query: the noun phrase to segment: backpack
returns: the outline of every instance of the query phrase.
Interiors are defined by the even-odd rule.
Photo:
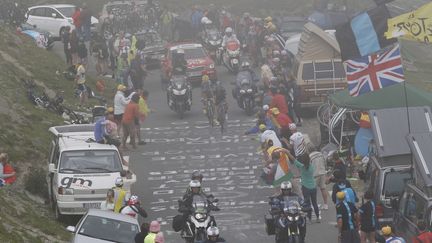
[[[345,201],[348,202],[349,202],[355,205],[356,201],[356,197],[355,193],[353,189],[348,187],[342,187],[342,185],[338,185],[338,186],[340,190],[341,191],[345,193]],[[343,186],[345,186],[344,183]],[[336,201],[339,202],[339,200]]]

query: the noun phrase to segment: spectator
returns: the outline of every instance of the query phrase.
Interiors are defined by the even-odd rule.
[[[349,181],[343,178],[341,172],[337,170],[333,174],[333,175],[335,179],[336,180],[332,190],[332,199],[335,204],[337,204],[338,203],[337,196],[336,197],[337,192],[343,191],[345,196],[344,198],[348,201],[353,203],[358,202],[358,199],[356,194],[354,190],[353,190]]]
[[[160,17],[161,19],[161,35],[163,39],[167,41],[171,41],[172,40],[173,28],[173,23],[174,17],[167,7],[165,7]]]
[[[92,14],[86,3],[84,1],[80,15],[81,30],[85,41],[87,42],[90,41],[91,35],[91,20]]]
[[[194,33],[194,34],[198,34],[199,30],[200,32],[201,20],[203,16],[204,16],[202,11],[200,10],[198,6],[197,7],[196,5],[192,7],[192,9],[191,22]]]
[[[337,225],[339,233],[339,243],[360,243],[360,239],[359,234],[357,229],[358,225],[357,223],[358,219],[358,211],[354,204],[350,203],[345,200],[345,192],[337,192],[337,198],[339,199],[339,203],[337,203],[336,207],[337,221]]]
[[[286,115],[287,115],[289,111],[288,108],[286,100],[284,95],[282,95],[280,91],[276,88],[274,86],[271,90],[273,96],[272,101],[270,107],[273,108],[278,108],[280,112]]]
[[[158,243],[164,243],[165,241],[164,236],[162,232],[161,232],[157,233],[157,234],[155,238],[155,241],[153,242]]]
[[[286,151],[291,163],[294,163],[295,166],[300,169],[301,175],[302,193],[304,198],[304,202],[306,207],[311,207],[311,203],[312,204],[316,217],[316,222],[320,222],[319,214],[319,210],[317,202],[317,194],[316,185],[314,177],[314,172],[315,168],[311,163],[309,155],[305,153],[300,156],[297,156],[298,159],[291,155],[287,149]],[[310,221],[312,217],[312,212],[309,210],[308,215]]]
[[[325,181],[326,177],[326,170],[325,159],[322,153],[318,151],[315,147],[314,148],[313,146],[312,151],[309,155],[311,162],[315,169],[314,174],[315,181],[318,188],[320,189],[324,204],[320,207],[324,210],[328,210],[328,198]]]
[[[130,99],[127,97],[125,97],[126,86],[122,85],[124,84],[119,84],[117,87],[117,93],[115,94],[114,101],[114,118],[118,126],[120,124],[122,120],[126,105],[130,102]]]
[[[268,140],[272,140],[273,141],[273,145],[277,147],[282,147],[282,145],[276,134],[273,130],[266,128],[268,127],[264,124],[260,124],[259,127],[259,129],[261,133],[260,138],[260,140],[262,147]]]
[[[274,119],[273,120],[277,127],[281,130],[285,129],[289,129],[289,125],[293,122],[292,121],[289,116],[279,110],[279,109],[275,107],[271,109],[273,116]]]
[[[76,76],[75,80],[77,84],[77,88],[80,92],[79,96],[80,98],[80,106],[83,106],[84,104],[87,100],[88,96],[88,92],[86,84],[86,70],[84,66],[80,60],[77,63]]]
[[[83,38],[80,38],[78,42],[77,51],[78,56],[78,60],[86,69],[88,66],[88,51]]]
[[[14,169],[9,162],[9,158],[8,154],[4,153],[1,153],[0,156],[0,179],[3,179],[5,185],[6,184],[11,184],[16,181],[16,173]]]
[[[150,224],[149,231],[148,235],[145,237],[144,242],[145,243],[155,243],[155,240],[156,236],[160,231],[160,225],[158,221],[152,221]]]
[[[72,16],[72,20],[75,27],[75,30],[78,37],[82,36],[81,35],[81,9],[79,7],[75,7],[75,11]]]
[[[361,206],[359,210],[360,222],[360,233],[361,243],[367,243],[367,241],[371,242],[375,242],[375,232],[377,224],[377,221],[375,215],[375,204],[373,201],[373,192],[371,191],[367,191],[364,195],[364,199],[366,199],[366,202]]]
[[[131,61],[130,66],[130,75],[131,79],[134,89],[142,89],[143,87],[143,81],[146,75],[144,61],[141,57],[140,53],[135,54],[135,58]]]
[[[74,65],[78,64],[78,59],[79,61],[78,54],[78,46],[79,38],[76,30],[75,29],[71,31],[69,42],[69,50],[71,55],[72,61],[72,65]]]
[[[147,90],[143,90],[141,89],[137,91],[140,96],[139,103],[139,108],[140,118],[138,123],[137,126],[136,133],[137,131],[138,144],[140,145],[144,145],[147,143],[142,140],[141,135],[140,128],[140,124],[142,124],[147,117],[148,115],[151,111],[148,106],[147,101],[149,93]]]
[[[126,142],[128,137],[130,136],[130,143],[134,149],[136,149],[135,132],[135,123],[136,119],[139,119],[139,108],[138,104],[139,100],[139,95],[135,93],[135,94],[132,95],[131,102],[128,103],[126,107],[123,116],[122,120],[123,134],[122,144],[124,149],[127,150]]]
[[[116,138],[118,137],[117,130],[117,125],[114,121],[113,108],[109,107],[106,112],[104,117],[101,118],[95,122],[94,130],[94,134],[96,142],[103,144],[107,144],[114,145],[117,147],[121,146],[120,145],[120,141]]]
[[[149,231],[150,224],[146,222],[145,222],[143,223],[142,223],[140,228],[141,230],[141,232],[137,234],[136,233],[135,239],[135,243],[143,243],[146,236],[148,235]]]
[[[70,39],[71,35],[71,31],[70,26],[66,26],[64,31],[63,33],[62,40],[64,48],[64,52],[66,60],[67,65],[72,65],[72,57],[70,47],[71,49]]]
[[[107,45],[105,41],[102,37],[98,36],[96,40],[96,42],[93,47],[92,53],[96,60],[96,69],[97,75],[104,76],[107,74],[107,69],[109,54]]]
[[[427,225],[425,221],[421,220],[417,223],[418,231],[419,229],[419,234],[415,237],[412,240],[413,243],[432,243],[432,233],[427,229]]]
[[[395,236],[394,235],[392,232],[392,228],[389,226],[383,226],[381,230],[384,237],[386,243],[406,243],[406,242],[403,238]],[[353,241],[352,243],[354,243]]]
[[[100,205],[101,210],[105,210],[114,211],[114,191],[113,189],[109,189],[107,192],[106,200],[101,203],[101,207]]]

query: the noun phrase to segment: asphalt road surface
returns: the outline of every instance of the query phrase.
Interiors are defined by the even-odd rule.
[[[240,109],[231,94],[232,85],[229,83],[236,78],[233,74],[229,74],[224,67],[218,67],[218,76],[226,88],[229,106],[228,115],[228,124],[226,132],[222,135],[218,127],[211,128],[202,110],[199,87],[193,90],[192,110],[186,113],[184,119],[180,119],[177,114],[170,110],[166,101],[166,93],[161,87],[159,70],[152,70],[145,82],[145,87],[150,93],[148,104],[155,112],[150,114],[142,126],[142,137],[148,144],[128,152],[130,159],[130,167],[137,175],[137,182],[132,188],[133,193],[138,195],[143,206],[149,214],[147,221],[156,219],[161,222],[166,242],[183,242],[179,234],[173,231],[171,225],[172,219],[177,213],[177,200],[181,198],[187,188],[192,170],[201,170],[204,175],[203,187],[205,191],[211,193],[220,200],[219,205],[221,211],[213,213],[223,236],[230,243],[251,243],[274,242],[274,236],[268,236],[265,231],[264,215],[268,212],[268,197],[274,194],[277,189],[265,185],[260,178],[262,167],[261,155],[258,151],[259,144],[257,135],[243,136],[244,132],[255,124],[254,117],[247,116],[244,111]],[[335,226],[336,216],[334,206],[331,202],[328,211],[321,211],[322,215],[321,223],[312,223],[307,225],[307,242],[337,242],[337,230]],[[317,119],[313,116],[305,120],[300,130],[309,135],[313,143],[319,142],[319,131]],[[62,44],[57,42],[54,51],[63,57]],[[317,198],[322,201],[320,191]]]

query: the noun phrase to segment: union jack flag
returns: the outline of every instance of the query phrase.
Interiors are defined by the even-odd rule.
[[[378,90],[404,81],[404,77],[400,53],[399,45],[395,45],[395,46],[387,50],[380,54],[376,54],[346,61],[347,70],[346,75],[347,75],[348,87],[350,95],[355,97],[362,94]]]

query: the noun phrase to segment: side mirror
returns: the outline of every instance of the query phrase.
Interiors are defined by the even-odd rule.
[[[57,171],[56,166],[55,168],[55,164],[51,163],[50,162],[49,167],[48,169],[50,173],[53,173]]]
[[[53,13],[51,14],[52,18],[57,18],[57,14],[55,13]]]
[[[76,229],[76,227],[74,226],[67,226],[66,230],[72,233],[75,233]]]

